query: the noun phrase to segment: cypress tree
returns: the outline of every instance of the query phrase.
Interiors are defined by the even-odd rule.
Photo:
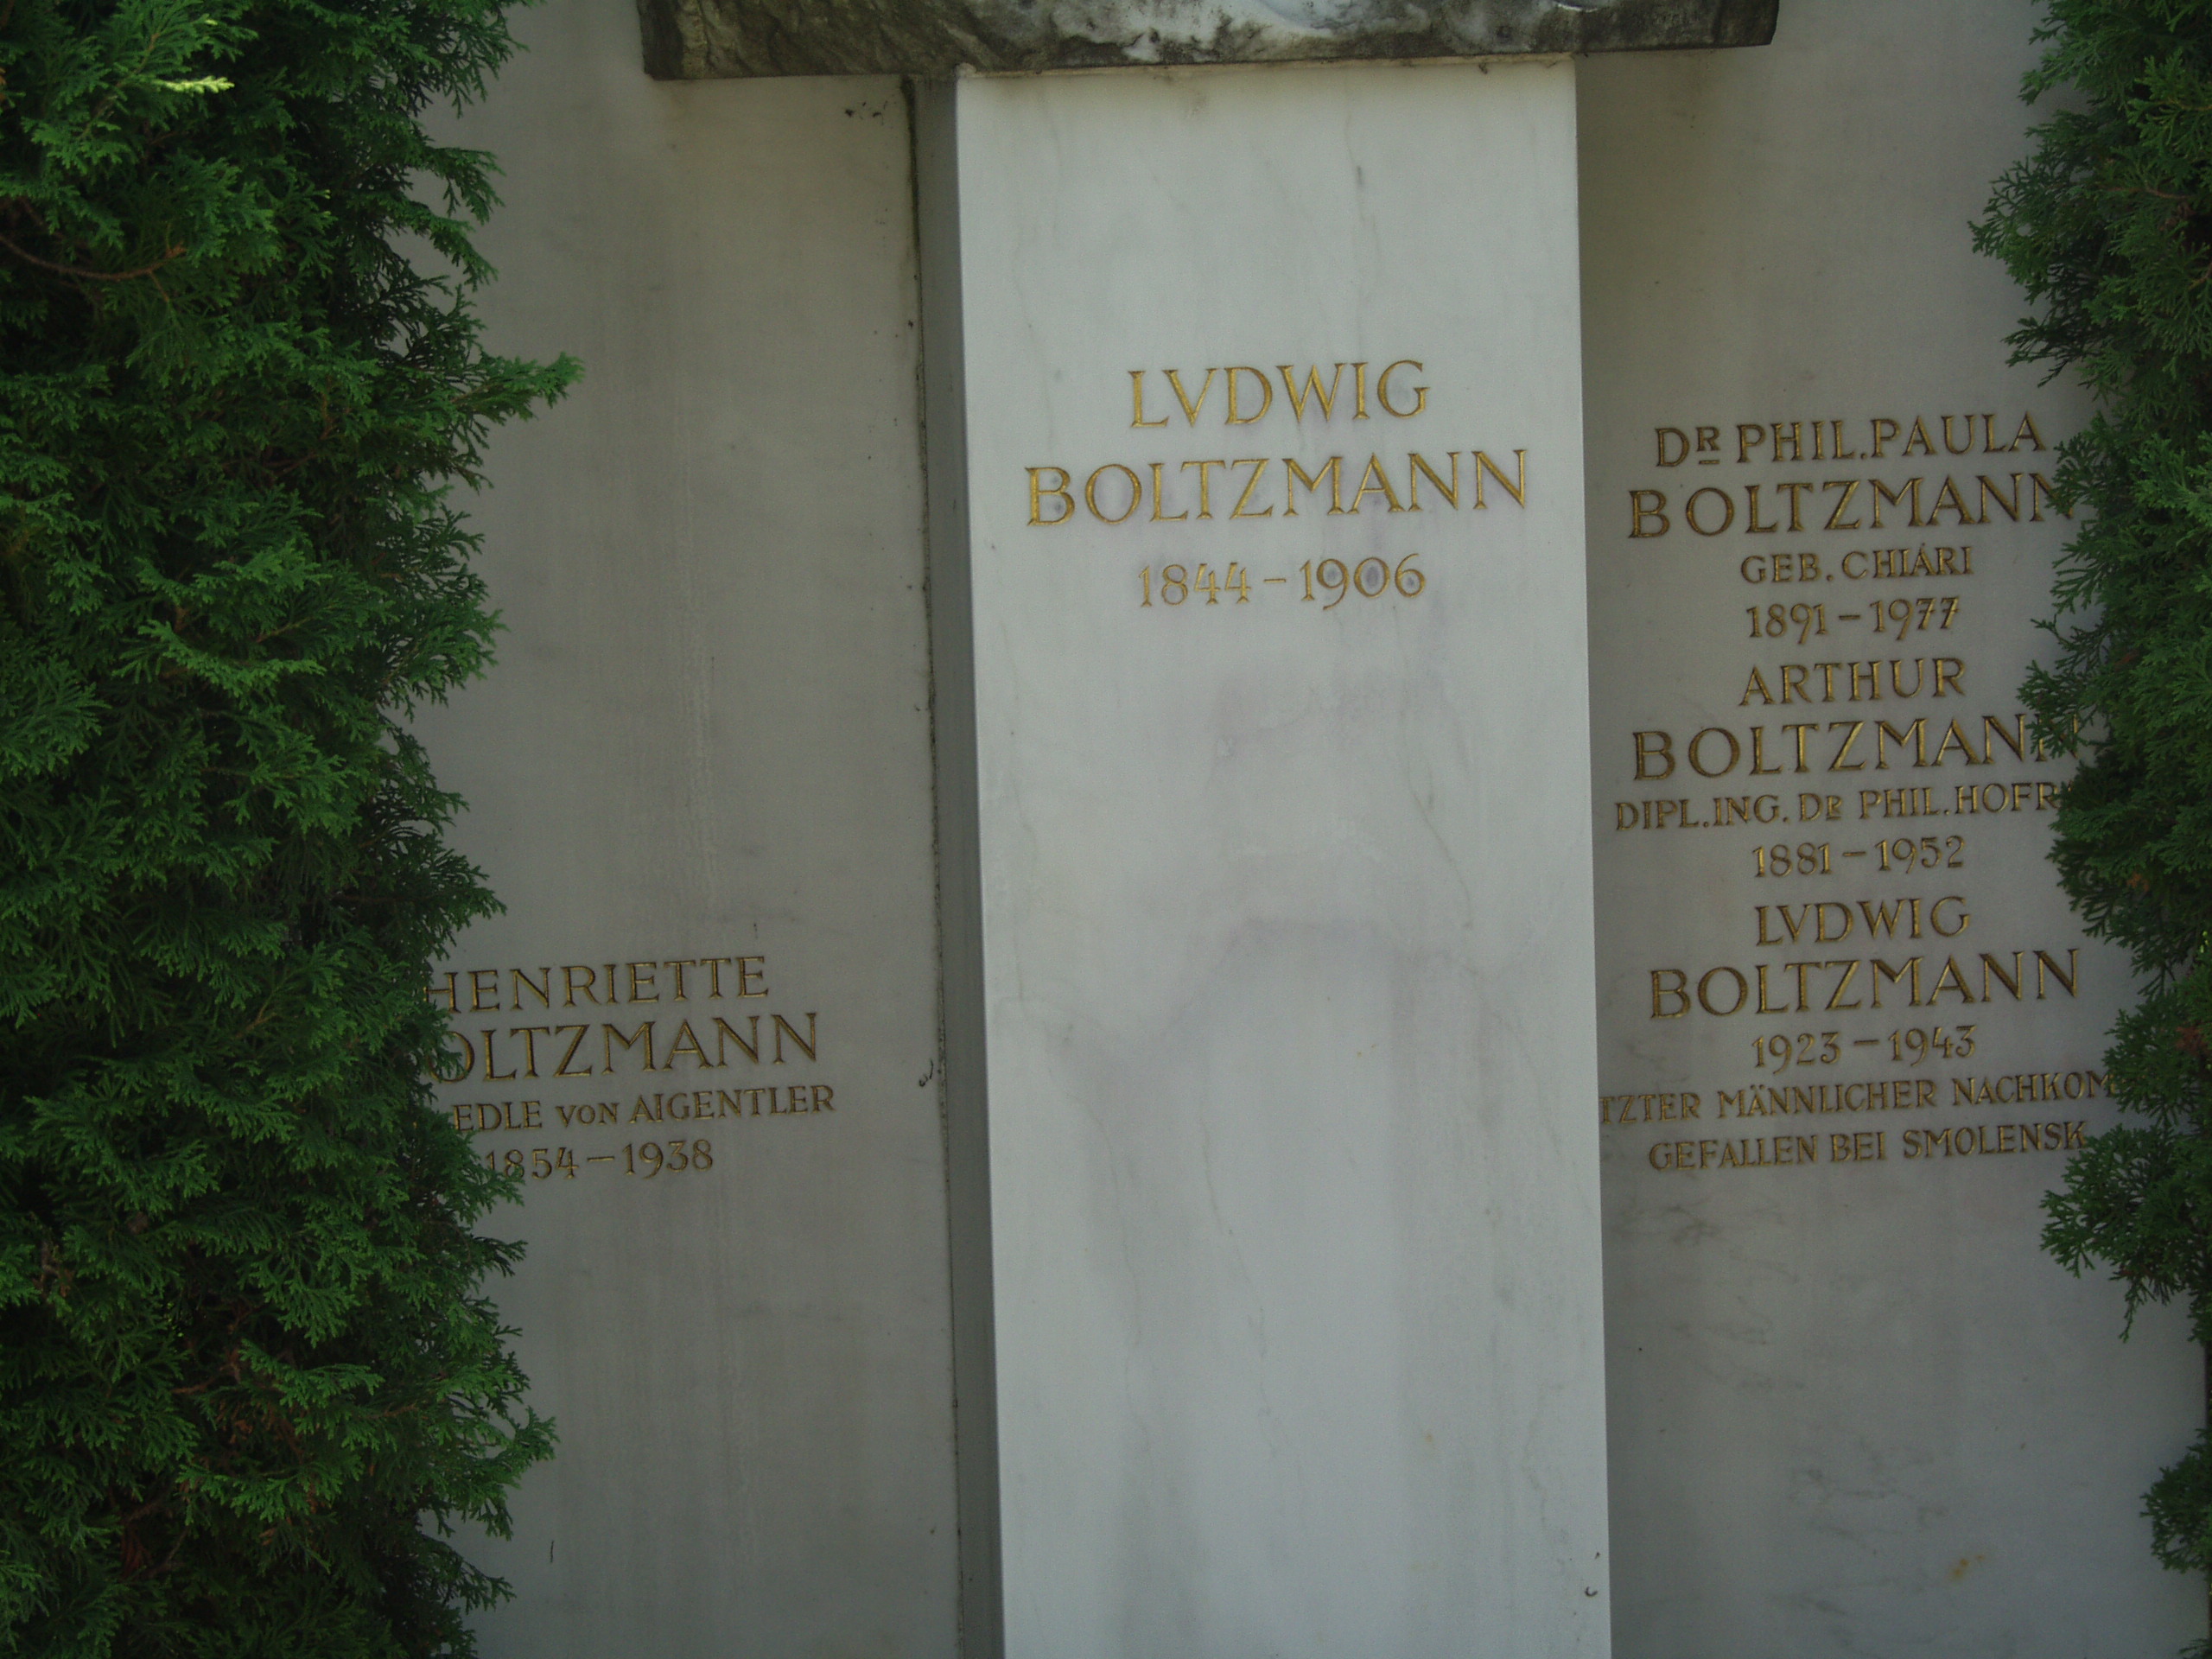
[[[405,719],[484,667],[493,626],[453,489],[475,484],[489,429],[558,393],[574,371],[488,355],[468,296],[490,274],[469,241],[493,204],[489,157],[431,141],[421,120],[434,101],[461,105],[512,49],[497,0],[0,0],[0,1653],[45,1656],[409,1656],[469,1652],[462,1616],[502,1592],[447,1541],[458,1524],[505,1527],[505,1492],[550,1446],[482,1286],[518,1255],[473,1228],[506,1192],[425,1093],[444,1030],[423,995],[427,965],[492,899],[440,835],[458,804],[440,790]]]
[[[2012,340],[2016,359],[2078,375],[2096,400],[2089,425],[2062,446],[2056,485],[2062,505],[2087,511],[2056,575],[2053,660],[2033,671],[2024,693],[2045,740],[2080,760],[2056,817],[2054,855],[2063,886],[2092,932],[2127,949],[2145,990],[2116,1024],[2107,1059],[2123,1121],[2070,1161],[2062,1191],[2048,1198],[2044,1246],[2075,1273],[2101,1264],[2124,1285],[2128,1322],[2145,1303],[2184,1300],[2196,1341],[2212,1348],[2212,0],[2052,0],[2038,39],[2050,43],[2024,95],[2064,94],[2063,105],[2034,130],[2032,152],[1999,181],[1976,245],[2004,260],[2035,308]],[[2212,1435],[2202,1435],[2147,1495],[2154,1550],[2171,1568],[2212,1572]]]

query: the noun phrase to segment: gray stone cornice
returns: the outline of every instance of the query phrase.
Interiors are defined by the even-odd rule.
[[[1735,47],[1766,44],[1772,37],[1779,0],[639,0],[647,72],[659,79],[885,73],[944,77],[964,68],[995,73],[1162,65],[1407,59]]]

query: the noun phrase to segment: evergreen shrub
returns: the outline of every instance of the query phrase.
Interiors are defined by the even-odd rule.
[[[454,811],[404,721],[484,666],[493,624],[451,489],[475,483],[488,429],[558,393],[574,371],[488,355],[467,299],[489,273],[469,241],[493,203],[489,157],[433,142],[420,122],[433,102],[466,102],[512,48],[498,0],[0,0],[0,1655],[79,1656],[413,1656],[468,1652],[463,1615],[501,1592],[447,1541],[457,1524],[505,1525],[505,1491],[550,1446],[481,1286],[518,1253],[473,1230],[505,1190],[424,1092],[444,1029],[423,995],[428,964],[492,899],[440,834]]]
[[[2035,308],[2012,340],[2016,359],[2077,375],[2094,396],[2094,418],[2062,448],[2056,487],[2083,525],[2068,546],[2055,582],[2054,659],[2033,673],[2024,692],[2042,734],[2081,762],[2056,816],[2055,856],[2063,885],[2092,933],[2126,947],[2145,989],[2116,1024],[2107,1062],[2124,1119],[2069,1163],[2063,1190],[2047,1198],[2046,1248],[2075,1272],[2101,1264],[2125,1286],[2128,1321],[2145,1303],[2183,1300],[2196,1341],[2212,1346],[2212,0],[2051,0],[2037,39],[2050,43],[2024,92],[2059,105],[2033,132],[2033,151],[1999,181],[1976,245],[2003,259]],[[2163,1473],[2146,1499],[2155,1551],[2168,1567],[2212,1573],[2212,1433]]]

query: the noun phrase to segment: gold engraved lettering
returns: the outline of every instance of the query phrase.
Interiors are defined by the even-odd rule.
[[[809,1021],[807,1036],[802,1039],[793,1027],[780,1014],[772,1014],[775,1046],[775,1064],[785,1064],[783,1047],[784,1038],[788,1035],[795,1046],[804,1052],[809,1060],[817,1060],[816,1042],[816,1013],[808,1013],[805,1016]]]
[[[1758,1013],[1764,1014],[1786,1012],[1790,1011],[1789,1004],[1772,1005],[1769,1000],[1769,964],[1762,963],[1755,965],[1758,990]]]
[[[570,1070],[570,1063],[589,1027],[588,1024],[562,1025],[555,1027],[553,1034],[557,1035],[562,1033],[575,1033],[556,1067],[555,1077],[587,1076],[594,1075],[593,1068],[587,1066],[581,1071]]]
[[[1405,510],[1399,501],[1377,456],[1371,456],[1358,482],[1348,512],[1358,514],[1361,502],[1367,493],[1379,493],[1383,496],[1391,512]]]
[[[1269,462],[1267,458],[1241,458],[1230,462],[1230,467],[1251,467],[1254,470],[1247,480],[1230,516],[1233,518],[1262,518],[1271,517],[1274,510],[1272,505],[1261,512],[1247,512],[1248,507]]]
[[[525,1050],[524,1077],[535,1078],[538,1076],[536,1065],[534,1039],[536,1034],[551,1034],[551,1027],[527,1027],[510,1029],[510,1036],[519,1035],[523,1037]]]
[[[1989,509],[1992,502],[2005,512],[2010,520],[2018,523],[2019,517],[2019,496],[2022,474],[2011,474],[2012,487],[2008,494],[1988,475],[1978,475],[1977,481],[1979,491],[1976,523],[1989,523]]]
[[[1230,463],[1224,459],[1186,461],[1180,464],[1180,470],[1198,469],[1199,476],[1199,502],[1198,517],[1202,520],[1211,518],[1210,468],[1219,467],[1226,470]]]
[[[649,1071],[663,1069],[654,1064],[653,1021],[641,1022],[635,1032],[625,1036],[612,1022],[603,1023],[603,1069],[611,1072],[614,1068],[612,1055],[613,1046],[618,1042],[633,1052],[642,1045],[645,1056],[644,1069]]]
[[[1092,471],[1086,481],[1084,490],[1084,500],[1093,516],[1103,523],[1117,525],[1133,516],[1141,504],[1142,494],[1141,480],[1133,469],[1119,463],[1108,463]],[[1120,474],[1127,480],[1129,493],[1128,503],[1118,516],[1110,516],[1100,507],[1096,495],[1096,486],[1101,478],[1109,472]]]
[[[1843,1002],[1841,999],[1853,982],[1861,963],[1859,958],[1825,962],[1821,965],[1831,968],[1841,967],[1844,972],[1824,1007],[1828,1010],[1847,1010],[1860,1008],[1864,1005],[1859,1001]]]
[[[1956,524],[1960,525],[1972,524],[1977,521],[1963,503],[1955,482],[1952,478],[1946,476],[1932,504],[1928,509],[1927,524],[1932,526],[1939,522],[1938,516],[1947,506],[1955,512]]]
[[[1209,366],[1195,403],[1186,396],[1178,371],[1170,369],[1166,372],[1172,388],[1186,416],[1186,423],[1194,427],[1205,402],[1217,369]],[[1167,420],[1164,417],[1155,424],[1165,425]]]
[[[1884,741],[1894,741],[1902,748],[1909,740],[1913,743],[1916,758],[1914,766],[1920,766],[1926,765],[1926,719],[1922,716],[1901,732],[1885,721],[1877,721],[1877,770],[1890,769]],[[1893,676],[1897,664],[1892,661]]]
[[[1698,1005],[1708,1014],[1719,1017],[1726,1017],[1740,1010],[1750,998],[1750,983],[1742,974],[1732,967],[1722,966],[1710,969],[1699,979],[1697,988]],[[1717,977],[1726,975],[1733,983],[1735,994],[1729,1006],[1724,1008],[1714,1006],[1711,995],[1711,988]]]
[[[1418,493],[1419,479],[1424,474],[1444,499],[1447,505],[1454,509],[1459,506],[1459,451],[1446,452],[1451,464],[1451,481],[1448,486],[1424,457],[1417,453],[1410,454],[1408,459],[1408,493],[1410,508],[1414,511],[1421,511]]]
[[[1732,732],[1726,728],[1714,727],[1703,728],[1693,735],[1686,747],[1685,757],[1693,771],[1704,777],[1709,778],[1723,776],[1732,771],[1741,758],[1741,745]],[[1716,768],[1707,768],[1702,762],[1700,752],[1706,739],[1717,734],[1727,744],[1728,758],[1725,764]]]
[[[1526,449],[1516,448],[1512,452],[1516,459],[1516,475],[1515,480],[1509,481],[1503,472],[1485,452],[1479,450],[1471,451],[1471,465],[1473,473],[1475,509],[1485,509],[1484,474],[1486,471],[1511,497],[1518,507],[1526,507]]]
[[[1946,957],[1945,964],[1929,993],[1927,1001],[1929,1006],[1935,1006],[1944,989],[1949,988],[1955,991],[1965,1003],[1972,1003],[1975,1000],[1966,988],[1963,973],[1955,957]]]
[[[754,1065],[760,1064],[759,1039],[760,1015],[749,1016],[750,1035],[741,1035],[720,1016],[715,1016],[714,1024],[717,1039],[717,1053],[715,1064],[718,1067],[727,1065],[727,1044],[734,1043]]]
[[[1707,486],[1693,493],[1684,502],[1682,511],[1685,521],[1695,533],[1707,537],[1719,536],[1734,524],[1735,508],[1733,499],[1726,491]],[[1702,521],[1699,512],[1699,503],[1707,497],[1717,497],[1719,502],[1720,522],[1708,529]],[[1716,509],[1707,509],[1707,516]]]
[[[1787,527],[1793,533],[1802,530],[1801,499],[1804,493],[1813,489],[1814,486],[1809,480],[1779,482],[1775,486],[1777,492],[1786,493],[1789,500],[1789,522]]]
[[[1325,422],[1331,418],[1345,364],[1337,363],[1333,366],[1332,381],[1325,391],[1319,385],[1318,365],[1308,366],[1302,391],[1294,375],[1294,365],[1287,364],[1278,366],[1295,420],[1301,423],[1309,398],[1319,406],[1320,420]]]
[[[1164,463],[1155,461],[1149,464],[1152,477],[1153,496],[1153,509],[1150,516],[1153,522],[1180,522],[1189,519],[1189,510],[1173,514],[1164,514],[1162,509],[1165,504],[1166,493],[1163,480]]]
[[[2036,950],[2037,966],[2037,1000],[2045,1000],[2045,970],[2059,982],[2069,996],[2076,995],[2079,950],[2075,948],[2068,950],[2068,968],[2061,969],[2054,958],[2047,952],[2039,949]]]
[[[1907,959],[1906,964],[1893,968],[1880,958],[1872,958],[1872,1007],[1882,1007],[1881,989],[1885,979],[1893,986],[1903,981],[1909,985],[1908,1002],[1917,1007],[1920,1002],[1920,981],[1922,959],[1916,956]]]
[[[1069,523],[1074,516],[1075,503],[1070,489],[1071,475],[1065,468],[1047,466],[1029,467],[1030,524],[1047,527]],[[1043,518],[1043,501],[1048,497],[1057,499],[1060,505],[1058,517]],[[1046,474],[1053,474],[1058,482],[1048,486],[1043,481]]]
[[[687,1020],[682,1022],[664,1058],[661,1070],[672,1070],[675,1059],[678,1054],[688,1052],[693,1056],[698,1067],[703,1069],[710,1065],[690,1023]]]
[[[1311,493],[1317,491],[1325,476],[1330,482],[1332,505],[1327,511],[1332,515],[1344,512],[1341,494],[1341,457],[1332,455],[1318,474],[1309,476],[1294,458],[1283,458],[1286,473],[1286,517],[1297,516],[1294,496],[1292,493],[1295,486],[1302,483]]]
[[[1885,500],[1890,505],[1909,505],[1910,526],[1923,525],[1920,505],[1920,493],[1923,480],[1916,477],[1907,480],[1899,491],[1892,492],[1880,479],[1867,480],[1873,493],[1872,528],[1883,528],[1882,507]]]
[[[1262,370],[1246,365],[1236,365],[1227,368],[1226,378],[1228,401],[1227,424],[1245,424],[1255,423],[1266,415],[1272,405],[1273,391],[1272,383]],[[1262,397],[1259,409],[1249,416],[1240,414],[1239,375],[1249,375],[1258,382]]]
[[[1144,370],[1128,371],[1132,380],[1133,415],[1132,428],[1162,427],[1167,425],[1167,416],[1151,421],[1146,418],[1144,409]],[[1033,523],[1038,522],[1033,514],[1034,477],[1038,469],[1033,469]],[[1168,373],[1172,380],[1175,372],[1171,370]]]
[[[1412,410],[1402,410],[1395,406],[1390,397],[1389,385],[1391,377],[1399,367],[1410,367],[1417,372],[1422,371],[1423,364],[1414,359],[1402,359],[1389,365],[1382,372],[1376,383],[1376,398],[1386,412],[1398,418],[1410,418],[1424,411],[1428,387],[1425,385],[1414,388],[1415,402]]]
[[[1760,485],[1750,484],[1745,486],[1746,504],[1746,520],[1745,533],[1774,533],[1780,529],[1779,524],[1764,524],[1760,522]]]

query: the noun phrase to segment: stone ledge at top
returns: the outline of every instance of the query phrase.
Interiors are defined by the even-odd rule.
[[[943,78],[964,68],[983,72],[1344,60],[1397,60],[1738,47],[1768,44],[1774,32],[1779,0],[639,0],[646,72],[659,79],[888,73]]]

